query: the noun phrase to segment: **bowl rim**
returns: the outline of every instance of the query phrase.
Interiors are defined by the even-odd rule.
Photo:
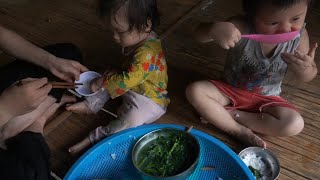
[[[259,147],[251,146],[253,147],[248,147],[240,151],[238,155],[242,161],[243,161],[241,157],[241,155],[243,155],[245,151],[252,149],[260,151],[264,151],[268,153],[267,154],[271,156],[277,165],[278,169],[278,171],[277,175],[273,178],[276,179],[279,177],[280,173],[280,163],[278,159],[275,155],[275,154],[270,151],[270,150]],[[248,167],[247,164],[246,166]]]
[[[150,132],[149,132],[138,139],[136,143],[134,145],[132,149],[131,158],[133,164],[136,170],[138,170],[138,172],[146,176],[148,176],[155,179],[172,178],[176,177],[181,175],[192,168],[196,165],[198,164],[200,157],[201,150],[200,149],[200,144],[197,138],[189,132],[189,133],[186,131],[174,128],[161,128],[159,129],[154,130]],[[180,173],[172,176],[164,176],[166,177],[159,176],[155,176],[145,173],[138,168],[134,160],[134,151],[137,147],[140,141],[141,141],[147,136],[158,131],[163,131],[165,130],[172,130],[180,132],[187,134],[192,138],[194,139],[199,150],[199,152],[195,160],[187,169]]]
[[[97,75],[98,77],[102,77],[102,75],[97,72],[93,71],[84,71],[86,72],[82,72],[79,76],[79,80],[75,80],[74,83],[81,83],[80,80],[81,75],[87,74],[90,73]],[[98,93],[99,91],[94,92],[90,94],[84,94],[80,92],[79,92],[78,88],[75,88],[75,91],[79,94],[85,97],[93,96],[94,95]]]

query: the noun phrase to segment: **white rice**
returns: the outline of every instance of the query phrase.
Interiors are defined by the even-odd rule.
[[[116,154],[114,153],[109,155],[113,158],[111,159],[115,160],[116,158]]]
[[[246,153],[242,159],[245,164],[249,167],[250,166],[259,171],[262,176],[261,180],[265,180],[269,177],[268,176],[270,173],[266,165],[261,159],[262,158],[255,155],[257,154],[249,153],[247,155]]]

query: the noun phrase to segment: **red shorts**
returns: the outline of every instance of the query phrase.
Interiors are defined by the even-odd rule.
[[[263,108],[267,106],[280,106],[292,109],[296,111],[299,111],[295,107],[287,102],[282,98],[278,96],[266,96],[237,88],[231,86],[225,83],[220,81],[210,80],[218,89],[219,91],[231,99],[232,103],[231,105],[225,106],[226,109],[237,110],[235,109],[242,110],[252,112],[262,112]]]

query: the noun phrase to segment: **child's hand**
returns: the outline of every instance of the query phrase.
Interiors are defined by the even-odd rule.
[[[104,79],[104,75],[103,77],[101,77],[94,79],[90,82],[90,89],[94,92],[96,92],[101,89],[103,84]]]
[[[113,75],[114,73],[115,75],[118,71],[118,70],[112,67],[108,67],[105,71],[103,75],[103,76],[107,78]]]
[[[222,48],[227,49],[233,48],[237,42],[241,39],[241,34],[239,30],[233,24],[229,22],[216,22],[212,27],[210,32],[211,36]]]
[[[302,72],[307,68],[316,66],[315,65],[314,59],[316,48],[317,50],[318,45],[316,42],[310,49],[308,53],[309,54],[302,54],[300,51],[296,50],[294,54],[284,53],[283,56],[282,55],[284,61],[291,67],[294,72]]]

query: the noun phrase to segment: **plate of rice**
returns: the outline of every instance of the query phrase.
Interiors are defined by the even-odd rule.
[[[279,176],[280,172],[280,165],[278,160],[274,154],[270,151],[269,150],[258,147],[250,147],[243,150],[238,154],[241,159],[248,167],[256,178],[258,180],[273,180],[277,178]]]

